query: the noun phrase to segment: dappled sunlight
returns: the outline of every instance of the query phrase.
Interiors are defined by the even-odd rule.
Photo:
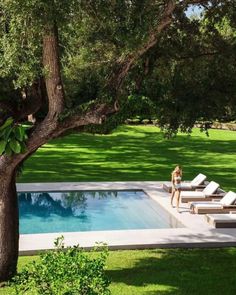
[[[197,129],[194,129],[191,137],[185,134],[179,134],[176,138],[168,140],[164,139],[159,129],[153,126],[120,126],[114,134],[106,135],[75,134],[52,141],[41,148],[25,163],[23,175],[20,180],[24,182],[55,181],[111,181],[168,180],[170,177],[170,172],[175,164],[180,163],[184,169],[184,180],[192,179],[197,174],[201,172],[207,175],[209,180],[214,180],[220,183],[223,188],[228,189],[235,190],[236,176],[236,167],[235,163],[236,147],[236,133],[232,131],[228,131],[210,130],[210,137],[208,137]]]
[[[119,283],[115,284],[115,285],[111,283],[111,285],[110,289],[112,294],[114,295],[118,295],[122,294],[131,295],[140,294],[147,295],[151,295],[164,294],[162,295],[169,294],[176,294],[176,293],[178,289],[171,286],[165,285],[158,285],[152,284],[145,286],[140,287],[136,286],[132,286],[125,284]]]
[[[114,285],[118,284],[122,291],[122,285],[126,290],[130,290],[126,294],[137,294],[134,292],[139,290],[140,294],[206,294],[203,290],[211,290],[211,294],[218,294],[217,291],[221,289],[226,294],[233,294],[236,290],[235,282],[233,277],[227,274],[236,272],[236,263],[234,259],[235,249],[229,249],[204,249],[204,251],[199,249],[183,249],[155,250],[133,251],[127,252],[129,255],[121,266],[119,260],[125,252],[112,253],[112,257],[113,263],[112,268],[107,271]],[[115,267],[116,263],[121,267]],[[211,263],[214,259],[214,264]]]

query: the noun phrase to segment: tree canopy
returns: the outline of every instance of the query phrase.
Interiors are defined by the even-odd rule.
[[[235,70],[235,1],[178,1],[122,0],[116,1],[112,0],[82,1],[84,0],[56,1],[15,1],[3,0],[1,6],[0,86],[1,123],[10,115],[21,122],[31,113],[41,120],[47,115],[47,92],[43,78],[47,73],[47,68],[43,65],[42,58],[43,45],[41,40],[50,28],[56,25],[59,38],[59,52],[63,84],[65,92],[65,108],[61,117],[65,118],[82,109],[90,102],[98,100],[107,102],[119,98],[120,114],[105,124],[115,126],[114,120],[120,123],[126,118],[143,112],[158,119],[160,125],[174,131],[181,127],[183,131],[190,130],[196,121],[225,120],[235,119]],[[185,12],[189,4],[202,3],[202,13],[196,17],[188,17]],[[160,22],[172,22],[155,41],[153,35]],[[172,19],[165,19],[164,15],[169,9],[173,11]]]

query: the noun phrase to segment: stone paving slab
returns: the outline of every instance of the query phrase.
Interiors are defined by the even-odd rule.
[[[94,246],[96,242],[103,242],[107,243],[110,249],[137,249],[160,248],[191,248],[196,247],[200,248],[207,247],[215,247],[236,246],[236,230],[234,229],[221,230],[212,229],[204,231],[200,231],[183,228],[177,229],[167,229],[145,230],[98,231],[92,232],[63,233],[63,235],[65,239],[65,245],[70,246],[79,244],[82,248],[90,249]],[[62,234],[62,233],[55,233],[53,234],[45,234],[21,235],[20,242],[20,255],[32,255],[45,250],[53,248],[53,241]]]
[[[42,191],[65,191],[69,190],[73,191],[80,190],[125,190],[133,190],[131,189],[143,190],[145,185],[145,189],[155,190],[157,188],[161,188],[163,182],[155,181],[131,181],[123,182],[118,182],[76,182],[44,183],[17,183],[17,191],[21,191],[25,192],[30,191],[35,192]]]
[[[137,182],[84,182],[74,183],[70,182],[62,183],[45,183],[17,184],[17,191],[31,191],[35,192],[40,191],[99,190],[142,190],[150,197],[156,201],[167,211],[182,223],[183,228],[160,229],[132,230],[124,230],[102,231],[65,233],[35,234],[20,235],[20,255],[31,255],[47,249],[52,249],[55,238],[61,235],[65,236],[65,245],[70,246],[79,244],[82,247],[89,249],[93,247],[96,242],[103,242],[107,243],[110,249],[132,249],[181,247],[187,248],[198,247],[215,247],[236,246],[236,229],[215,229],[205,221],[204,216],[200,215],[190,214],[188,204],[180,204],[181,213],[178,213],[175,208],[170,207],[170,194],[166,192],[162,189],[163,182],[153,181],[139,181]]]

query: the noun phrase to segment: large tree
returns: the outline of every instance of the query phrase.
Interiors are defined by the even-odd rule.
[[[18,217],[18,204],[15,181],[17,172],[25,160],[50,139],[61,136],[71,130],[83,131],[86,126],[103,124],[105,120],[120,111],[127,97],[130,82],[135,81],[137,88],[140,83],[135,77],[135,69],[141,65],[148,66],[148,58],[154,56],[155,63],[159,56],[154,54],[161,44],[168,41],[174,28],[180,26],[184,13],[189,5],[203,4],[209,15],[214,15],[215,10],[219,16],[227,3],[233,6],[232,1],[174,0],[159,1],[151,0],[98,0],[94,1],[80,0],[2,0],[0,6],[0,63],[0,83],[1,87],[0,114],[0,147],[1,151],[0,166],[0,281],[6,280],[15,274],[18,255],[19,224]],[[32,121],[30,127],[25,130],[21,124],[28,120]]]

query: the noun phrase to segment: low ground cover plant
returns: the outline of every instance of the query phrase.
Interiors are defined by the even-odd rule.
[[[106,260],[108,255],[108,248],[104,245],[97,245],[92,252],[86,252],[78,246],[64,248],[64,237],[58,237],[55,242],[55,250],[42,253],[37,261],[32,262],[26,265],[18,275],[14,277],[11,283],[15,294],[22,295],[73,295],[77,294],[86,295],[106,295],[110,294],[109,287],[110,282],[106,276],[105,273]]]

